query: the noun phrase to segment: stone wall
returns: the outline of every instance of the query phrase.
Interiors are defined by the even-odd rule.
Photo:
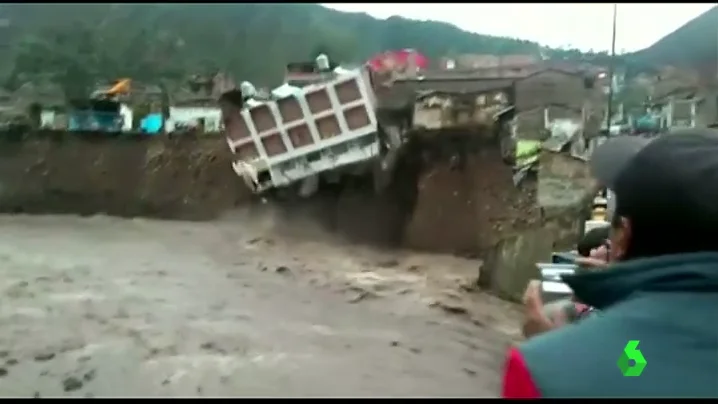
[[[502,238],[486,256],[480,272],[479,283],[481,287],[505,299],[519,301],[528,282],[532,279],[540,279],[535,263],[549,261],[552,251],[564,251],[572,249],[583,233],[584,222],[588,215],[592,200],[595,195],[595,183],[590,174],[587,163],[563,153],[544,152],[541,157],[536,201],[541,213],[541,217],[536,226],[528,227]]]

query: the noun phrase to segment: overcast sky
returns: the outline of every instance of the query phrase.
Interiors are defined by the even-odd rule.
[[[465,4],[444,3],[439,4],[354,3],[350,4],[322,4],[327,7],[343,11],[365,12],[374,17],[384,19],[394,15],[419,20],[435,20],[451,23],[465,30],[477,33],[518,38],[535,41],[551,47],[569,46],[585,50],[609,50],[611,45],[612,4],[605,3],[565,4]],[[662,4],[618,4],[616,50],[629,52],[645,48],[718,3],[694,4],[690,3]]]

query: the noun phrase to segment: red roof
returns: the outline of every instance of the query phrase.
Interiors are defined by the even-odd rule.
[[[408,66],[411,56],[413,56],[416,66],[420,69],[428,69],[429,61],[427,57],[413,49],[403,49],[396,51],[387,51],[380,54],[376,55],[369,60],[366,64],[374,71],[400,70]]]

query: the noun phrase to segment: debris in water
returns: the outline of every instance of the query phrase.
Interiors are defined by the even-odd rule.
[[[389,259],[387,260],[381,261],[376,263],[376,267],[377,266],[381,268],[393,268],[398,266],[400,262],[396,259]]]
[[[56,356],[56,354],[52,352],[46,352],[38,354],[33,358],[37,361],[41,362],[48,361],[52,359]]]
[[[430,306],[434,307],[438,307],[447,313],[457,315],[462,315],[467,314],[468,311],[466,307],[455,302],[447,302],[437,301],[430,305]]]
[[[80,379],[71,376],[63,380],[63,389],[65,392],[69,392],[78,390],[82,388],[83,387],[83,383]]]
[[[209,341],[211,342],[206,342],[200,345],[201,349],[220,354],[224,355],[228,354],[226,350],[218,346],[213,342]]]
[[[356,290],[357,290],[357,295],[353,296],[353,297],[348,299],[347,302],[351,304],[354,304],[366,299],[376,297],[378,296],[373,292],[357,288],[352,288]]]
[[[476,376],[477,374],[477,372],[471,369],[467,368],[464,368],[462,369],[467,375],[472,376]]]
[[[85,382],[89,382],[93,380],[95,378],[96,374],[96,370],[94,368],[83,375],[83,379]]]
[[[421,267],[418,265],[412,265],[407,268],[408,273],[409,272],[418,272]]]

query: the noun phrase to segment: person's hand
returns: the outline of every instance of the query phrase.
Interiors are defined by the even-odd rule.
[[[605,244],[597,248],[591,250],[589,257],[607,262],[610,260],[610,245],[608,241]]]
[[[606,261],[599,259],[587,257],[576,258],[575,262],[578,266],[593,269],[599,269],[604,268],[609,264]]]
[[[556,327],[554,320],[563,324],[559,318],[555,318],[561,315],[561,310],[552,310],[548,313],[541,298],[541,281],[537,280],[532,280],[528,284],[523,296],[524,312],[524,321],[522,329],[524,337],[528,338],[535,335],[548,331]]]
[[[609,261],[609,250],[608,246],[601,246],[601,247],[591,250],[589,257],[580,257],[576,259],[575,263],[582,267],[594,269],[599,269],[604,268],[608,265]]]

